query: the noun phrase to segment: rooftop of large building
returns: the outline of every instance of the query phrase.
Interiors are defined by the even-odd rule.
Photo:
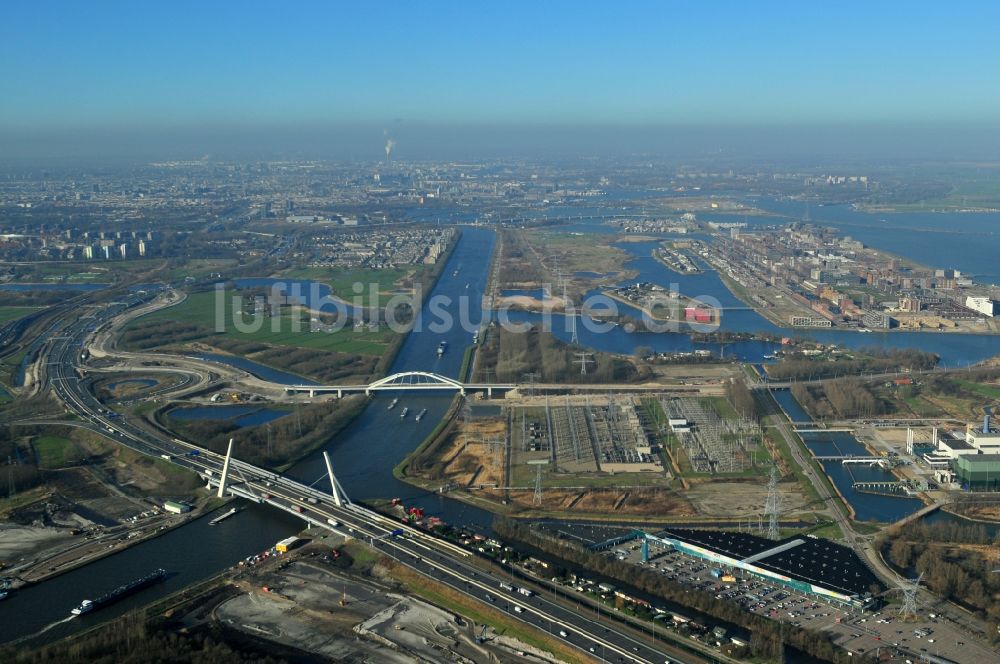
[[[753,558],[749,563],[758,567],[846,595],[865,595],[874,587],[881,587],[879,580],[853,550],[828,540],[804,536],[798,536],[775,541],[747,534],[713,530],[669,529],[663,534],[677,539],[741,561]],[[999,459],[1000,455],[987,455]]]
[[[949,438],[940,438],[939,444],[947,447],[950,449],[963,449],[968,450],[975,449],[971,444],[961,439]]]

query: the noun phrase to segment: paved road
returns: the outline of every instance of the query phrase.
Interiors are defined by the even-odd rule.
[[[233,459],[230,475],[233,492],[296,514],[307,521],[370,542],[372,546],[406,566],[484,603],[493,604],[486,596],[500,596],[502,578],[495,572],[474,567],[472,554],[457,546],[363,508],[351,505],[337,506],[331,496],[271,472]],[[143,296],[136,295],[95,314],[93,318],[82,318],[69,323],[61,336],[48,342],[43,349],[52,387],[71,412],[91,423],[113,440],[146,455],[167,457],[172,461],[217,482],[223,463],[222,456],[176,439],[156,437],[109,411],[86,389],[86,383],[77,376],[74,364],[86,337],[106,321],[145,301]],[[680,656],[663,643],[652,643],[632,635],[630,630],[615,628],[538,594],[513,596],[510,592],[510,616],[549,631],[583,653],[608,660],[634,662],[701,661],[692,655]],[[515,601],[523,612],[514,612]]]

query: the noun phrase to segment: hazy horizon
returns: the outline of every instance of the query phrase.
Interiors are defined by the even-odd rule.
[[[94,4],[61,1],[7,6],[0,58],[5,64],[5,101],[0,106],[0,159],[95,158],[197,158],[205,154],[257,158],[378,159],[387,129],[397,142],[398,159],[478,158],[550,155],[555,157],[612,154],[812,156],[953,159],[989,159],[1000,155],[1000,91],[994,83],[1000,43],[991,32],[1000,18],[1000,4],[967,1],[950,4],[946,14],[937,3],[870,3],[847,0],[836,5],[718,2],[632,2],[614,9],[563,2],[471,6],[460,3],[386,3],[377,7],[304,1],[278,6],[263,2],[177,2],[164,5],[111,1]]]
[[[1000,151],[1000,125],[949,126],[739,126],[713,125],[655,126],[437,125],[400,123],[357,125],[154,127],[94,127],[78,130],[0,131],[0,162],[55,159],[144,161],[162,159],[192,160],[202,158],[263,160],[293,158],[344,161],[376,161],[382,159],[387,130],[395,143],[393,157],[398,161],[641,156],[657,159],[749,159],[928,160],[951,161],[996,159]]]

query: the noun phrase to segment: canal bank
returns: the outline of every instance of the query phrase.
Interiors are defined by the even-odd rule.
[[[855,482],[875,482],[896,481],[896,476],[889,471],[874,467],[847,467],[839,459],[821,460],[820,465],[845,504],[852,512],[852,520],[860,522],[873,521],[887,523],[893,523],[922,508],[924,504],[920,499],[898,496],[881,495],[862,492],[855,488]],[[807,431],[794,431],[813,456],[869,456],[869,451],[850,432],[838,431],[826,431],[812,427]],[[772,395],[790,421],[802,423],[813,421],[788,390],[773,390]]]
[[[33,587],[14,593],[0,604],[0,643],[41,632],[46,642],[86,628],[209,577],[251,555],[269,548],[278,540],[301,531],[303,523],[292,516],[262,505],[249,505],[237,515],[211,528],[206,517]],[[406,505],[418,506],[450,523],[468,525],[479,532],[488,531],[493,518],[490,513],[412,486],[393,478],[392,470],[402,458],[424,440],[445,414],[453,396],[409,392],[392,395],[384,392],[371,399],[367,407],[339,434],[324,446],[332,457],[337,476],[349,496],[360,501],[398,496]],[[442,329],[432,324],[439,317],[425,304],[438,294],[450,303],[443,309],[459,323],[464,319],[482,322],[481,297],[486,285],[488,264],[482,257],[491,255],[496,237],[491,229],[469,228],[462,233],[439,278],[388,372],[424,370],[456,378],[472,336],[461,323]],[[93,597],[159,567],[174,573],[166,581],[92,615],[67,620],[68,610],[88,596]],[[320,449],[287,471],[290,477],[328,491],[329,487]],[[208,358],[255,372],[263,366],[229,355]],[[301,378],[285,373],[277,382],[300,382]],[[386,407],[395,396],[401,398],[399,407],[390,412]],[[449,349],[439,357],[436,351],[442,339]],[[401,421],[399,413],[407,405],[412,414]],[[424,408],[428,411],[418,423],[413,416]]]

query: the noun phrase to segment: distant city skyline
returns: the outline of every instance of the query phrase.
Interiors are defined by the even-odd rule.
[[[103,132],[119,141],[146,131],[247,135],[257,132],[365,126],[365,132],[411,127],[517,127],[541,131],[547,128],[748,127],[974,128],[995,125],[1000,114],[1000,88],[995,84],[1000,42],[992,33],[1000,18],[1000,5],[987,2],[841,2],[837,3],[637,2],[617,6],[562,2],[467,3],[181,2],[161,3],[52,1],[7,4],[0,59],[4,64],[5,91],[0,110],[0,146],[28,145],[33,141],[86,141]],[[405,159],[408,147],[401,141],[398,154]],[[374,156],[382,142],[372,138]]]

